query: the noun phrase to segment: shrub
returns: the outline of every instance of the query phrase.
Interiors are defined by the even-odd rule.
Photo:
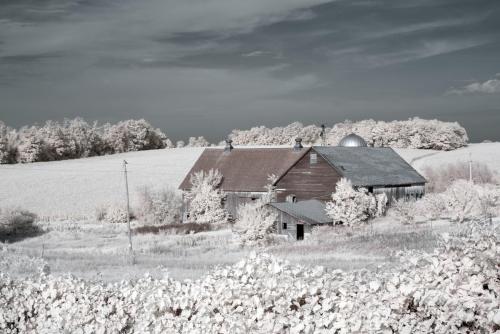
[[[106,208],[103,216],[103,221],[107,223],[117,224],[118,223],[126,223],[127,221],[127,213],[125,208],[119,206],[113,205]]]
[[[262,200],[248,203],[241,205],[238,209],[238,216],[233,230],[239,235],[241,244],[244,245],[264,245],[270,243],[270,235],[274,230],[277,214],[270,210]]]
[[[418,213],[416,202],[412,200],[408,201],[401,199],[396,201],[395,201],[391,209],[397,219],[403,224],[413,224]]]
[[[171,234],[188,234],[204,232],[213,230],[213,224],[203,223],[204,224],[188,223],[181,223],[177,224],[155,225],[141,226],[133,229],[134,234],[149,234],[147,233],[156,234],[162,233]]]
[[[423,168],[423,173],[428,181],[426,188],[428,192],[444,192],[452,182],[459,180],[470,180],[469,169],[469,162],[458,162],[456,163],[450,163],[437,168],[427,167],[429,166]],[[473,178],[474,184],[485,184],[489,183],[494,184],[498,183],[498,175],[487,165],[483,163],[475,162],[472,164]]]
[[[335,192],[332,195],[332,200],[326,203],[326,213],[332,220],[336,224],[342,224],[349,226],[359,225],[368,221],[369,218],[380,216],[384,214],[387,202],[387,196],[384,194],[380,194],[376,196],[367,192],[365,188],[354,189],[350,181],[344,178],[343,178],[337,183]]]
[[[15,208],[11,208],[7,209],[0,209],[0,236],[2,239],[7,238],[14,236],[21,236],[34,233],[38,230],[33,224],[37,218],[35,214],[23,209]]]
[[[139,208],[136,210],[138,219],[149,225],[170,224],[180,222],[180,218],[182,203],[182,199],[180,195],[176,190],[168,188],[162,190],[154,191],[144,186],[139,192]]]

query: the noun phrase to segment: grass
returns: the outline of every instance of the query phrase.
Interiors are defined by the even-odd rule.
[[[110,224],[87,221],[74,222],[70,221],[62,222],[40,222],[35,224],[45,233],[35,237],[4,245],[6,251],[0,252],[0,271],[20,276],[32,273],[39,267],[39,261],[45,262],[49,265],[51,273],[58,275],[70,273],[83,278],[94,280],[114,281],[142,277],[147,271],[154,277],[161,277],[166,274],[178,279],[197,278],[216,266],[233,264],[248,254],[253,249],[242,249],[238,244],[232,232],[227,228],[214,231],[203,231],[193,234],[171,234],[159,229],[157,233],[134,233],[132,242],[136,261],[135,265],[129,265],[127,224]],[[432,250],[437,244],[439,232],[452,231],[456,226],[445,222],[416,226],[402,226],[387,217],[375,222],[374,227],[352,232],[339,226],[320,231],[299,242],[281,242],[269,247],[257,250],[270,253],[298,264],[307,265],[321,265],[330,269],[350,270],[364,268],[375,269],[382,265],[397,265],[393,253],[406,249]],[[11,265],[19,258],[32,258],[36,266],[26,260],[26,269],[22,269],[23,265]],[[133,222],[133,227],[136,232],[139,227]]]

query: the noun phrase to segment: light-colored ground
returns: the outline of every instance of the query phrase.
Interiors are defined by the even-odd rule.
[[[138,190],[141,186],[160,187],[177,187],[203,150],[202,148],[182,148],[135,152],[98,157],[52,162],[9,165],[0,165],[0,203],[1,207],[10,206],[18,206],[36,213],[40,216],[72,217],[77,218],[82,216],[93,217],[96,207],[117,203],[125,203],[125,187],[122,169],[122,163],[124,159],[128,162],[129,175],[129,185],[132,206],[136,203]]]

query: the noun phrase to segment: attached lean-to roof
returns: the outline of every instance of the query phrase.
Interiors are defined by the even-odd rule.
[[[281,211],[286,213],[295,218],[307,224],[322,224],[331,223],[332,219],[327,216],[325,212],[326,206],[324,202],[317,200],[308,200],[292,203],[288,202],[270,203],[269,205]]]
[[[418,184],[424,184],[427,180],[422,176],[400,156],[391,148],[353,147],[312,147],[317,152],[344,176],[351,181],[354,186],[392,186]]]
[[[220,186],[223,191],[260,192],[266,191],[265,187],[269,182],[267,176],[273,174],[279,178],[283,175],[308,152],[311,148],[304,148],[299,151],[297,151],[292,148],[235,148],[230,151],[219,149],[208,148],[204,150],[200,157],[178,188],[186,190],[191,188],[190,176],[199,171],[219,170],[224,178]]]

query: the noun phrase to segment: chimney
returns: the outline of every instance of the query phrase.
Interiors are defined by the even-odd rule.
[[[295,140],[295,144],[294,149],[295,151],[299,151],[303,148],[302,143],[302,138],[296,138]]]
[[[224,149],[225,152],[230,152],[233,148],[232,144],[232,140],[228,138],[226,140],[226,145]]]

